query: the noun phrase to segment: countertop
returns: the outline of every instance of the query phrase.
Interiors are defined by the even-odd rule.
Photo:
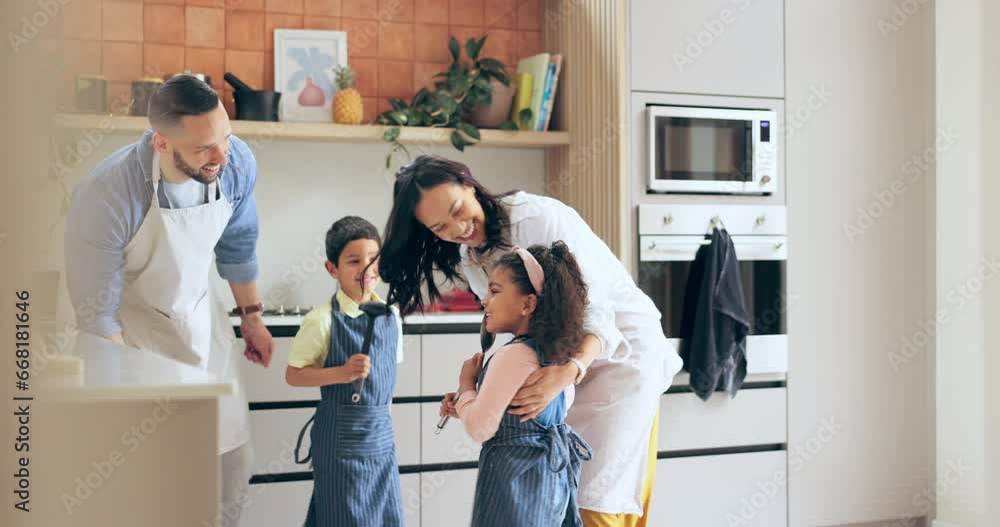
[[[67,398],[79,402],[127,400],[188,399],[214,398],[235,393],[235,380],[225,381],[201,369],[146,351],[116,344],[106,339],[80,333],[71,354],[55,357],[46,364],[37,366],[40,371],[40,391],[59,399]]]
[[[442,312],[420,313],[408,315],[403,318],[403,328],[404,334],[431,334],[454,333],[478,333],[483,316],[482,310],[472,312]],[[263,320],[275,337],[293,337],[301,324],[303,316],[264,316]],[[238,329],[240,324],[240,317],[230,317],[231,322],[239,335]]]

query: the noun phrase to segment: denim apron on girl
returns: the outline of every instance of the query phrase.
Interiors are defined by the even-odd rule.
[[[403,516],[398,465],[389,408],[396,381],[396,350],[398,335],[397,323],[391,314],[377,317],[370,351],[371,367],[369,376],[365,379],[359,403],[351,403],[353,388],[351,383],[321,386],[321,398],[312,421],[310,453],[303,462],[313,456],[314,489],[305,525],[311,527],[342,527],[401,526]],[[365,332],[369,323],[369,315],[351,318],[340,311],[335,296],[333,300],[330,348],[323,367],[343,366],[351,355],[361,352]],[[299,442],[308,426],[308,422],[300,433]]]
[[[482,445],[473,512],[472,527],[522,527],[581,527],[582,523],[577,506],[577,497],[581,462],[590,459],[592,453],[588,444],[564,422],[566,407],[565,393],[560,393],[537,418],[521,423],[521,416],[505,413],[496,434]],[[526,337],[517,337],[510,343],[522,343],[534,349],[543,368],[548,365],[536,341]],[[488,360],[480,373],[477,385],[481,386],[489,365]]]

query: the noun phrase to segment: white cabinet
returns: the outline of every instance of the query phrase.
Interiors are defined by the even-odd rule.
[[[784,0],[632,0],[631,4],[630,28],[631,90],[642,91],[782,98],[784,94]]]
[[[421,348],[423,361],[421,372],[421,395],[441,395],[455,391],[458,387],[458,380],[463,362],[481,350],[480,336],[477,332],[467,334],[437,334],[423,335]],[[491,351],[494,351],[508,342],[513,337],[508,334],[496,335]]]
[[[251,439],[254,450],[254,474],[271,474],[310,470],[308,465],[294,463],[294,452],[299,432],[314,413],[315,408],[299,408],[301,409],[257,410],[250,412]],[[308,432],[303,441],[301,456],[305,456],[311,443]]]
[[[310,400],[319,400],[321,390],[317,387],[290,387],[285,380],[285,370],[293,339],[288,337],[274,338],[275,345],[270,366],[266,368],[239,357],[239,361],[243,370],[241,374],[246,386],[247,397],[250,402],[264,402]],[[244,345],[243,341],[239,340],[240,351]]]
[[[313,481],[290,482],[259,484],[251,485],[249,491],[249,500],[241,520],[241,527],[267,527],[303,525],[306,517],[313,487]]]
[[[409,396],[418,396],[421,394],[420,385],[421,379],[422,357],[421,335],[416,335],[408,334],[403,336],[403,354],[404,358],[403,362],[397,364],[397,375],[396,386],[394,395],[398,397]]]
[[[422,403],[421,408],[421,425],[420,429],[421,463],[428,464],[470,461],[477,461],[482,446],[475,442],[465,431],[462,422],[452,418],[440,434],[435,434],[439,417],[440,403]]]
[[[421,524],[426,526],[443,527],[468,527],[471,522],[473,502],[478,471],[474,469],[465,470],[426,472],[421,474]]]
[[[668,525],[710,527],[726,527],[734,525],[753,527],[786,527],[787,487],[786,451],[765,452],[679,458],[658,460],[649,525]]]
[[[787,441],[786,388],[741,389],[733,399],[723,392],[717,392],[707,401],[702,401],[693,393],[668,394],[661,397],[660,426],[658,450],[669,451],[756,445],[781,444]]]
[[[421,436],[418,432],[420,428],[421,405],[414,403],[394,404],[391,408],[395,442],[397,450],[397,457],[399,465],[413,465],[421,463]]]
[[[407,527],[420,527],[421,523],[421,474],[404,474],[400,476],[401,486],[401,495],[404,515],[403,524]]]

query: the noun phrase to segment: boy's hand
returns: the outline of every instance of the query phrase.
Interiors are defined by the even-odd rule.
[[[454,391],[445,395],[444,399],[442,401],[439,415],[443,417],[446,415],[454,418],[458,418],[455,407],[455,404],[457,400],[457,395]]]
[[[352,382],[360,378],[366,378],[369,374],[371,362],[369,356],[360,353],[351,356],[345,364],[344,367],[348,377],[348,382]]]

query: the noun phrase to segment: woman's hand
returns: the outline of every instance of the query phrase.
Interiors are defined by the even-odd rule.
[[[536,418],[547,406],[553,399],[575,380],[578,370],[576,365],[571,362],[565,365],[545,367],[538,369],[528,377],[511,402],[511,406],[515,407],[507,412],[516,415],[522,415],[521,422]]]
[[[439,415],[442,417],[447,415],[453,418],[458,418],[455,407],[455,404],[457,400],[457,393],[453,392],[446,394],[441,404]]]
[[[480,372],[482,368],[484,353],[478,352],[472,357],[464,362],[461,370],[459,382],[460,386],[459,392],[475,389]]]

